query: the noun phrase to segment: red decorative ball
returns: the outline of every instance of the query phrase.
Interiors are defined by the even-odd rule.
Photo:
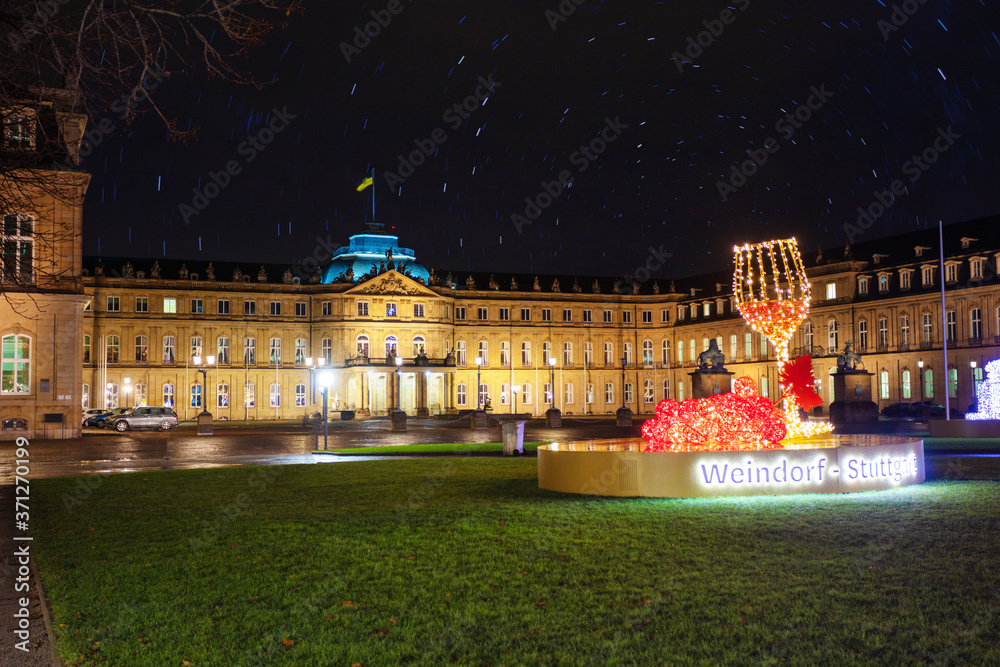
[[[742,376],[733,382],[733,393],[742,398],[748,398],[756,395],[757,392],[755,380],[746,376]]]

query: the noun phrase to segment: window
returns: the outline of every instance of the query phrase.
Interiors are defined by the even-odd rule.
[[[270,407],[275,408],[280,407],[281,399],[281,393],[280,384],[276,383],[271,383],[269,392],[270,398]]]
[[[201,385],[196,383],[190,386],[190,406],[194,408],[198,408],[202,407],[202,389]]]
[[[307,302],[295,302],[295,317],[307,317]]]
[[[831,352],[839,350],[839,340],[838,323],[835,319],[828,320],[828,346]]]
[[[929,286],[933,285],[933,267],[923,267],[922,272],[922,284],[925,286]]]
[[[584,310],[583,313],[583,322],[586,323],[592,323],[592,310]]]
[[[230,300],[218,300],[218,315],[230,315]]]
[[[12,334],[3,337],[0,341],[0,394],[31,394],[31,338],[25,335],[17,334]]]
[[[591,342],[588,341],[584,343],[584,363],[587,368],[593,367],[593,347]]]
[[[679,306],[678,308],[677,315],[677,319],[678,321],[682,321],[685,319],[686,307],[687,306]]]
[[[760,352],[762,358],[766,358],[768,353],[768,340],[767,335],[761,334],[760,345]],[[707,347],[707,341],[706,343],[706,349]]]
[[[624,356],[626,360],[626,364],[630,367],[633,363],[632,344],[625,342],[624,345]]]
[[[332,339],[328,338],[323,338],[321,341],[321,353],[324,365],[329,366],[332,364]]]
[[[572,383],[566,383],[564,386],[564,404],[572,404],[574,401],[574,389]]]
[[[217,385],[217,407],[222,408],[229,406],[229,385],[224,383]]]
[[[457,406],[467,406],[467,388],[465,384],[457,384]]]
[[[908,315],[902,315],[900,318],[900,345],[904,346],[909,345],[910,333],[909,319]]]
[[[957,320],[955,311],[946,311],[946,335],[949,344],[953,344],[956,340],[957,326]]]
[[[910,270],[905,270],[900,272],[900,289],[910,289]]]
[[[165,383],[162,388],[162,394],[163,398],[162,402],[163,406],[173,408],[175,405],[175,390],[174,385],[170,383]]]
[[[934,393],[933,370],[928,368],[924,370],[923,374],[924,376],[924,399],[933,399]]]
[[[394,302],[386,302],[385,317],[397,317],[397,304]]]
[[[458,321],[466,321],[466,307],[455,307],[455,319]]]
[[[553,402],[553,393],[552,384],[546,381],[543,388],[544,394],[544,402],[552,404]]]
[[[219,337],[217,340],[217,363],[220,365],[228,365],[230,362],[230,341],[228,337]]]
[[[488,341],[479,341],[478,346],[478,352],[477,357],[481,359],[482,366],[489,366]]]
[[[34,109],[21,107],[7,114],[4,118],[4,132],[3,136],[4,142],[3,146],[6,150],[19,151],[29,151],[35,149],[35,130],[36,118]]]
[[[163,336],[163,355],[162,359],[164,364],[174,364],[176,361],[176,340],[174,336]]]
[[[957,279],[957,266],[954,264],[948,264],[946,267],[946,282],[955,282]]]
[[[307,352],[306,347],[306,340],[299,338],[295,340],[295,353],[294,364],[297,366],[304,366]]]
[[[683,365],[684,361],[685,344],[683,340],[677,340],[677,353],[678,363]]]
[[[887,318],[881,317],[878,321],[878,345],[881,350],[888,346],[888,327]]]
[[[972,280],[981,280],[983,276],[982,268],[983,262],[977,259],[973,259],[970,263],[971,277]]]
[[[466,345],[465,341],[456,341],[456,364],[461,367],[467,366],[467,354]]]
[[[762,376],[759,381],[759,392],[760,396],[765,398],[769,396],[769,391],[768,380],[766,376]]]
[[[978,389],[980,385],[984,379],[984,368],[978,367],[973,369],[973,394],[978,397]]]
[[[752,354],[752,334],[748,332],[744,337],[744,359],[746,360],[751,358]]]
[[[105,388],[105,407],[109,409],[114,409],[119,407],[119,384],[112,382],[108,382]]]
[[[256,302],[252,300],[244,300],[244,316],[256,316]]]
[[[868,286],[870,280],[866,277],[859,279],[859,288],[858,290],[860,295],[866,295],[869,293]]]
[[[632,321],[632,315],[631,311],[623,310],[622,315],[622,323],[626,324],[630,324]]]
[[[663,392],[662,399],[667,401],[670,397],[670,382],[669,378],[663,380],[662,390]]]
[[[394,335],[385,336],[384,342],[385,350],[385,357],[398,356],[398,338]]]
[[[510,385],[505,383],[501,385],[501,390],[500,399],[501,405],[509,405]]]
[[[249,337],[244,340],[244,365],[249,366],[256,365],[256,353],[255,338]]]
[[[413,354],[414,357],[426,353],[425,338],[419,335],[414,337],[412,342]]]
[[[981,309],[977,308],[972,308],[970,311],[970,333],[972,339],[979,340],[982,338],[982,316]]]
[[[359,301],[357,304],[357,311],[359,317],[367,317],[369,314],[369,303],[364,301]]]
[[[202,356],[203,352],[203,345],[202,338],[195,336],[190,339],[190,346],[191,351],[190,353],[191,357],[198,356]]]
[[[357,357],[366,358],[370,356],[370,338],[366,335],[359,335],[356,340],[356,353]]]
[[[695,363],[697,356],[697,352],[696,348],[695,339],[689,339],[689,359],[690,363]]]
[[[884,370],[879,373],[880,399],[885,400],[889,399],[889,375],[888,371]]]
[[[669,340],[665,339],[661,341],[661,364],[666,367],[669,367],[670,361],[670,345]]]
[[[270,316],[281,316],[281,301],[270,301]]]
[[[633,386],[630,382],[625,384],[624,394],[625,398],[625,403],[628,404],[633,402]]]
[[[614,359],[613,346],[612,342],[604,342],[604,365],[607,367],[611,367],[615,365]]]
[[[488,321],[488,309],[484,307],[478,307],[478,321]]]
[[[503,308],[499,308],[499,321],[510,321],[510,308]]]
[[[413,318],[424,318],[424,304],[414,304],[413,309]]]
[[[572,322],[572,310],[570,309],[563,309],[563,322],[568,322],[566,323]]]
[[[551,322],[551,310],[549,309],[542,309],[542,321],[545,322]]]
[[[191,314],[203,314],[203,299],[191,299]]]
[[[524,322],[531,322],[531,313],[530,308],[521,308],[521,320]]]
[[[861,320],[858,325],[858,347],[862,350],[866,350],[868,346],[868,328],[867,321]]]
[[[642,324],[652,324],[652,311],[648,310],[642,310]]]
[[[685,385],[683,380],[678,380],[677,401],[681,401],[685,400]]]
[[[296,407],[304,407],[306,404],[306,388],[304,384],[297,384],[295,387],[295,403]]]
[[[573,347],[571,342],[564,342],[563,347],[563,366],[568,367],[573,365]]]
[[[929,343],[933,340],[933,331],[932,316],[929,312],[922,315],[922,342]]]
[[[255,407],[255,385],[251,383],[245,385],[244,396],[244,402],[246,408],[251,408]]]
[[[827,282],[826,285],[826,299],[829,300],[836,299],[837,295],[836,282]]]
[[[669,311],[667,310],[661,310],[661,324],[668,324],[669,322]]]
[[[652,341],[647,339],[642,342],[642,362],[644,367],[650,367],[654,365],[653,354],[653,345]]]
[[[0,269],[3,279],[10,281],[32,282],[34,278],[33,261],[33,235],[34,219],[29,216],[18,214],[8,214],[3,217],[2,238],[2,255],[0,255]]]
[[[321,302],[321,316],[332,316],[332,302],[328,301]]]
[[[902,396],[904,399],[908,399],[912,398],[911,385],[911,374],[909,370],[904,370],[902,373],[902,377],[901,381],[902,385]]]
[[[541,365],[544,367],[548,367],[550,364],[550,360],[552,357],[552,351],[551,342],[545,341],[542,348],[542,356]]]
[[[140,335],[135,337],[135,362],[141,364],[148,364],[148,337]]]
[[[958,382],[957,368],[950,368],[948,371],[948,396],[951,398],[957,398]]]
[[[136,297],[135,304],[135,312],[140,313],[148,313],[148,297]]]
[[[653,381],[650,379],[645,379],[643,385],[643,402],[646,404],[651,404],[655,402],[655,398],[653,386]]]
[[[612,310],[603,310],[603,323],[613,323]]]
[[[802,326],[803,328],[803,343],[807,353],[811,353],[813,345],[813,328],[811,322],[805,321]]]
[[[107,296],[107,312],[120,312],[120,298],[116,296]]]
[[[479,385],[479,393],[478,398],[479,402],[477,408],[485,405],[489,395],[488,388],[487,384],[484,383]]]
[[[730,334],[730,360],[735,361],[738,354],[738,338],[736,334]]]
[[[881,274],[879,277],[879,291],[884,292],[888,291],[889,285],[889,276],[885,274]]]
[[[610,382],[606,382],[605,389],[605,404],[612,404],[615,402],[614,395],[614,385]]]
[[[82,399],[82,409],[86,410],[90,409],[90,384],[83,384],[81,397]]]
[[[119,337],[116,335],[109,335],[106,340],[106,362],[109,364],[119,364],[120,341]]]
[[[83,335],[83,364],[91,364],[91,351],[92,339],[90,335]]]
[[[507,341],[501,341],[500,346],[500,365],[503,367],[510,367],[510,343]]]
[[[522,385],[522,399],[523,404],[527,405],[531,404],[531,383],[526,383]]]

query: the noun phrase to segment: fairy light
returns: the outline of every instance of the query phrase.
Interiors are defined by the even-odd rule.
[[[987,362],[985,366],[987,377],[977,388],[977,412],[971,412],[964,415],[967,420],[981,421],[986,420],[1000,420],[1000,359]]]

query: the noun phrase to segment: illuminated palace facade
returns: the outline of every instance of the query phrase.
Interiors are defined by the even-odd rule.
[[[335,252],[331,265],[301,281],[285,266],[136,261],[85,261],[83,281],[87,303],[83,316],[81,404],[85,407],[168,404],[190,419],[205,406],[219,419],[295,419],[322,409],[316,365],[330,371],[329,407],[362,415],[384,415],[396,405],[412,416],[456,413],[488,402],[495,414],[517,412],[539,415],[553,405],[568,415],[609,415],[624,404],[639,414],[651,414],[661,398],[689,399],[696,356],[716,337],[731,371],[754,379],[761,393],[776,399],[779,392],[772,347],[734,312],[729,274],[629,285],[610,278],[428,271],[392,235],[369,229]],[[962,413],[969,405],[986,363],[1000,348],[1000,239],[988,239],[1000,221],[993,218],[945,227],[946,316],[942,319],[937,230],[924,230],[805,257],[814,299],[809,315],[790,343],[792,357],[811,352],[820,393],[829,406],[837,355],[849,341],[873,375],[873,395],[881,406],[927,398],[943,404],[946,390]],[[193,364],[196,355],[216,357],[205,388]],[[948,336],[949,366],[944,369],[943,338]]]

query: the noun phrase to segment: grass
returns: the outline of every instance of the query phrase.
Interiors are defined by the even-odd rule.
[[[992,438],[937,438],[923,437],[925,452],[936,453],[945,453],[956,451],[975,453],[1000,453],[1000,439]]]
[[[1000,529],[1000,487],[993,483],[932,483],[891,491],[846,495],[681,500],[596,498],[555,494],[537,489],[535,459],[450,458],[127,474],[96,478],[88,488],[77,477],[34,481],[33,546],[54,613],[59,651],[68,665],[383,665],[404,663],[481,665],[676,664],[997,664],[1000,660],[1000,574],[995,537]]]
[[[354,454],[369,456],[411,454],[455,454],[478,453],[503,453],[502,443],[495,443],[435,443],[348,448],[325,450],[325,453]],[[523,442],[525,453],[536,452],[539,445],[550,444],[547,442]]]

